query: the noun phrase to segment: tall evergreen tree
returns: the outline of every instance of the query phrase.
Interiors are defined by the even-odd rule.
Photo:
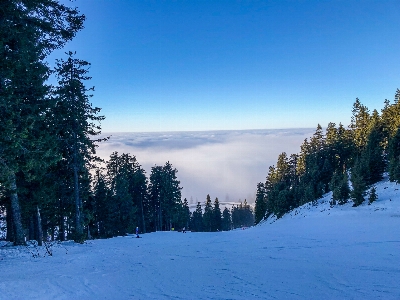
[[[357,158],[353,167],[351,171],[351,180],[352,186],[351,197],[354,203],[353,206],[358,206],[365,200],[364,197],[367,186],[364,176],[366,167],[365,166],[363,160]]]
[[[341,169],[343,172],[349,168],[352,164],[352,157],[354,153],[355,149],[355,145],[353,143],[351,130],[345,129],[341,122],[337,130],[338,134],[338,138],[335,144],[336,152],[334,156],[336,160],[335,169]]]
[[[230,210],[226,207],[225,207],[222,214],[222,225],[221,223],[222,229],[223,231],[227,231],[231,230],[232,219],[231,218],[231,214]]]
[[[162,166],[154,166],[151,170],[149,185],[148,190],[149,197],[148,208],[148,215],[150,220],[149,224],[152,231],[157,231],[162,230],[161,226],[162,222],[162,216],[161,212],[163,208],[162,198],[163,180],[163,175]]]
[[[188,202],[186,198],[184,198],[181,208],[180,213],[180,218],[179,216],[180,222],[180,226],[178,227],[182,228],[185,227],[186,229],[189,228],[190,218],[190,211]]]
[[[101,170],[96,170],[96,174],[94,184],[93,198],[94,202],[94,207],[92,212],[94,215],[93,226],[91,226],[92,232],[91,231],[92,236],[97,237],[101,237],[103,238],[107,237],[107,224],[106,224],[108,212],[107,206],[107,202],[108,196],[110,192],[107,186],[106,179],[104,175],[102,174]]]
[[[199,201],[196,206],[196,210],[193,212],[191,220],[191,224],[190,228],[192,231],[196,231],[198,232],[203,231],[203,214],[201,204]]]
[[[207,232],[211,232],[212,230],[213,216],[213,212],[211,200],[209,193],[206,198],[203,216],[203,230]]]
[[[222,230],[222,224],[221,211],[218,198],[216,198],[214,202],[213,211],[212,209],[213,215],[212,222],[212,226],[211,230],[214,231],[218,231]]]
[[[141,168],[141,166],[137,163],[135,166],[135,170],[133,176],[131,176],[129,180],[130,186],[130,193],[131,193],[134,205],[137,207],[137,214],[136,218],[138,222],[142,226],[141,230],[142,234],[147,232],[146,227],[146,216],[148,212],[146,210],[146,204],[148,201],[148,196],[147,191],[148,181],[146,175],[145,170]]]
[[[369,194],[368,203],[369,205],[375,201],[376,201],[378,197],[377,195],[375,186],[373,186],[370,191]]]
[[[254,221],[254,214],[252,209],[249,204],[248,204],[246,199],[245,198],[243,205],[243,221],[244,225],[248,227],[253,226],[255,222]]]
[[[266,193],[265,188],[263,183],[258,183],[257,186],[256,198],[255,203],[255,223],[257,224],[265,218],[267,212]]]
[[[177,209],[178,206],[182,205],[180,181],[177,178],[176,174],[178,171],[168,162],[163,166],[157,166],[153,167],[150,175],[149,192],[149,205],[151,208],[150,214],[152,217],[153,230],[171,230]]]
[[[87,74],[90,63],[79,59],[74,58],[74,52],[67,52],[68,57],[67,60],[59,59],[55,69],[58,80],[58,86],[55,91],[56,98],[57,102],[55,110],[55,124],[60,142],[60,146],[63,150],[64,156],[73,175],[74,187],[75,214],[74,239],[81,242],[84,238],[82,208],[82,198],[80,178],[87,169],[96,152],[96,141],[90,138],[101,133],[99,122],[105,119],[103,116],[97,116],[101,109],[97,107],[93,107],[89,100],[93,96],[87,93],[94,90],[94,88],[87,88],[84,82],[91,79]]]
[[[338,169],[333,175],[330,184],[330,188],[332,191],[332,200],[331,204],[336,205],[336,201],[340,206],[348,202],[347,201],[350,195],[350,188],[349,188],[347,172],[341,173]]]
[[[382,120],[383,132],[386,146],[391,138],[395,135],[397,131],[400,126],[400,90],[397,88],[394,99],[394,103],[391,104],[389,100],[385,100],[385,106],[382,110],[381,119]]]
[[[369,132],[370,114],[368,108],[362,104],[357,97],[353,106],[351,122],[350,127],[352,130],[354,143],[359,154],[366,146]]]
[[[135,228],[142,222],[140,202],[141,193],[146,190],[146,179],[142,179],[138,183],[138,175],[141,179],[143,174],[139,164],[136,159],[136,157],[124,153],[120,155],[116,152],[113,152],[107,164],[107,179],[109,187],[109,191],[107,199],[108,214],[105,222],[107,229],[108,236],[124,235],[128,232],[133,233]]]
[[[379,120],[374,121],[372,127],[368,136],[367,143],[364,151],[362,152],[361,157],[365,166],[366,173],[364,176],[367,185],[374,184],[382,179],[385,168],[384,150],[382,145],[383,141],[383,137],[382,128]],[[373,112],[377,114],[376,110]]]
[[[318,124],[315,132],[311,138],[310,140],[309,147],[310,145],[310,150],[315,153],[320,151],[324,149],[325,145],[325,139],[322,127],[320,124]]]

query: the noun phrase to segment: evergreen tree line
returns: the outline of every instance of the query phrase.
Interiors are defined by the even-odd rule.
[[[75,58],[75,53],[69,51],[65,59],[57,59],[55,68],[51,68],[45,60],[51,52],[62,47],[82,29],[85,18],[76,8],[71,8],[54,0],[6,0],[1,2],[0,19],[0,205],[7,215],[7,239],[18,245],[25,244],[26,230],[30,239],[37,239],[41,245],[43,233],[53,231],[57,228],[61,234],[66,231],[64,226],[72,224],[71,236],[77,241],[85,239],[83,205],[90,191],[91,169],[98,159],[95,155],[96,137],[101,132],[100,123],[105,117],[99,116],[100,108],[94,107],[90,102],[91,92],[95,89],[85,85],[90,78],[87,73],[91,63]],[[48,83],[52,74],[58,82],[53,85]]]
[[[197,203],[196,209],[190,216],[190,221],[189,226],[190,230],[198,232],[206,232],[227,231],[238,228],[246,227],[254,225],[254,215],[250,205],[248,205],[246,200],[238,205],[233,205],[230,211],[226,206],[222,212],[221,211],[219,201],[217,197],[212,205],[210,195],[207,195],[204,207],[204,213],[200,202]]]
[[[105,238],[134,232],[137,226],[142,233],[182,228],[188,225],[190,212],[187,200],[181,201],[181,188],[176,176],[178,171],[168,162],[163,166],[153,166],[148,179],[144,170],[137,161],[135,156],[113,152],[104,169],[97,168],[92,191],[87,200],[87,204],[84,208],[87,219],[88,237],[99,238]]]
[[[310,139],[306,139],[301,146],[299,154],[293,154],[289,156],[284,152],[279,155],[276,165],[270,167],[265,183],[258,183],[255,204],[255,223],[259,222],[272,214],[280,217],[287,212],[306,203],[314,203],[326,193],[332,191],[331,205],[347,203],[351,199],[356,207],[366,200],[367,194],[370,203],[374,201],[377,197],[374,185],[383,178],[384,172],[388,172],[391,181],[400,182],[400,89],[396,90],[394,104],[387,100],[380,114],[375,108],[372,112],[357,99],[353,105],[351,122],[347,129],[341,124],[329,123],[324,134],[322,127],[318,124],[316,131]]]

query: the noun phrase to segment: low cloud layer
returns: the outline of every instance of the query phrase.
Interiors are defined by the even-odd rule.
[[[257,182],[264,182],[270,165],[275,165],[278,155],[282,152],[289,154],[300,152],[300,144],[314,133],[314,129],[284,129],[276,130],[217,131],[193,132],[139,133],[112,133],[109,141],[102,143],[98,149],[98,155],[107,160],[112,152],[134,154],[149,176],[153,165],[164,165],[168,160],[178,171],[178,179],[183,187],[182,196],[192,203],[204,202],[208,193],[214,201],[216,196],[221,201],[237,201],[246,199],[250,203],[254,202]]]

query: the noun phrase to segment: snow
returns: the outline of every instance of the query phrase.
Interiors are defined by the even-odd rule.
[[[329,202],[331,195],[327,194],[316,206],[308,205],[296,209],[278,220],[271,218],[259,225],[245,230],[236,230],[228,232],[204,233],[159,232],[141,235],[140,239],[130,236],[90,241],[82,245],[71,242],[57,243],[49,249],[53,255],[49,256],[44,247],[10,247],[5,245],[0,248],[0,299],[323,299],[400,299],[400,186],[386,180],[376,184],[378,200],[370,205],[365,204],[355,208],[349,203],[342,206],[330,207]]]

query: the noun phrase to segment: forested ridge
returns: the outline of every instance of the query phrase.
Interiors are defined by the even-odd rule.
[[[17,245],[24,245],[27,239],[37,241],[40,246],[44,240],[61,240],[72,239],[79,243],[91,238],[104,238],[133,233],[138,226],[141,233],[162,230],[189,228],[196,231],[208,231],[229,230],[233,228],[254,224],[252,208],[245,202],[221,212],[217,198],[212,207],[210,197],[206,199],[204,213],[201,208],[191,213],[186,199],[182,200],[180,183],[176,175],[178,171],[168,161],[162,166],[154,166],[149,177],[133,155],[114,152],[106,162],[96,156],[97,143],[105,142],[109,138],[101,138],[101,121],[106,118],[100,114],[101,109],[92,105],[91,98],[95,88],[88,85],[91,78],[89,74],[90,63],[77,57],[76,51],[68,51],[63,58],[57,59],[55,67],[51,69],[46,59],[54,50],[63,48],[84,26],[85,16],[76,8],[69,7],[56,0],[7,0],[1,2],[0,17],[0,207],[7,235],[5,239]],[[49,84],[50,75],[56,78],[57,84]]]
[[[324,133],[319,123],[313,136],[305,140],[300,148],[300,153],[288,155],[284,152],[279,155],[276,166],[270,166],[265,183],[258,183],[255,205],[255,222],[258,223],[272,214],[279,217],[295,208],[307,203],[314,203],[326,193],[332,191],[331,205],[341,205],[351,201],[355,207],[367,200],[370,204],[377,199],[376,191],[374,184],[382,179],[384,172],[388,172],[391,181],[400,183],[400,90],[397,89],[393,103],[386,99],[383,108],[380,113],[375,109],[371,111],[357,99],[353,105],[351,122],[347,128],[341,124],[329,123]]]

